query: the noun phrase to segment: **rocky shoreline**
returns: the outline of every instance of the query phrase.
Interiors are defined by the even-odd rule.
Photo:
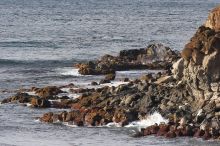
[[[136,69],[157,69],[165,71],[153,74],[147,74],[135,80],[124,79],[124,83],[118,86],[108,86],[93,88],[79,88],[73,84],[58,87],[54,86],[50,86],[43,88],[39,88],[33,87],[24,91],[20,91],[15,95],[5,99],[1,102],[2,104],[11,103],[16,103],[27,104],[35,108],[51,108],[68,109],[59,113],[46,113],[39,118],[41,122],[54,123],[58,121],[71,123],[78,126],[102,126],[112,122],[124,126],[132,122],[144,119],[149,115],[155,112],[159,112],[163,117],[170,122],[157,124],[141,129],[135,136],[145,136],[150,135],[163,136],[170,138],[185,136],[201,138],[205,140],[214,139],[220,139],[220,88],[220,24],[220,5],[210,13],[208,20],[204,25],[200,27],[180,54],[160,44],[154,44],[142,49],[124,50],[120,52],[118,56],[105,55],[99,60],[73,65],[79,69],[79,73],[85,75],[98,75],[103,74],[107,76],[98,83],[94,82],[90,83],[95,86],[99,84],[103,84],[108,83],[115,79],[116,71]],[[64,88],[68,88],[69,92],[80,95],[75,99],[67,96]]]

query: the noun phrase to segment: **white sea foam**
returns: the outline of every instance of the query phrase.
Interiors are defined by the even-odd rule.
[[[36,93],[32,91],[33,92],[24,92],[30,95],[34,96],[38,95]]]
[[[119,71],[115,72],[119,75],[121,75],[128,74],[126,75],[131,74],[135,74],[133,75],[137,74],[141,74],[152,73],[156,73],[164,71],[162,70],[130,70],[126,71]]]
[[[74,128],[77,127],[78,127],[78,126],[71,122],[63,122],[63,125]]]
[[[39,118],[38,118],[33,121],[38,123],[41,122]]]
[[[67,96],[73,99],[79,98],[81,94],[76,94],[72,93],[74,94],[70,94]]]
[[[124,84],[128,84],[130,82],[117,81],[113,81],[110,83],[108,83],[100,85],[99,87],[106,86],[112,87],[113,86],[117,87],[118,86]]]
[[[67,76],[82,76],[82,75],[78,73],[78,69],[71,67],[66,67],[64,68],[60,68],[56,69],[57,72],[62,75]]]
[[[62,88],[60,89],[64,92],[69,92],[69,89],[71,88]]]
[[[122,126],[118,123],[112,122],[110,123],[109,123],[105,126],[103,127],[120,127]]]
[[[141,128],[145,128],[149,126],[156,124],[154,123],[160,124],[161,122],[168,123],[168,120],[163,118],[158,112],[153,113],[152,115],[150,115],[145,119],[138,121],[136,121],[132,122],[128,125],[124,127],[136,127],[140,129]]]
[[[62,93],[58,94],[58,97],[67,96],[70,98],[74,98],[73,99],[77,98],[82,94],[70,93],[70,88],[62,88],[63,89],[60,89],[66,93]],[[78,89],[76,88],[71,88],[74,89]]]
[[[48,101],[52,103],[55,102],[61,102],[61,99],[54,99],[56,100],[49,99]]]
[[[29,103],[26,103],[27,108],[28,107],[31,107],[33,105]]]
[[[138,121],[131,122],[130,124],[125,126],[127,128],[134,128],[139,131],[142,129],[140,128],[145,128],[149,126],[154,125],[155,123],[159,124],[163,122],[164,123],[168,123],[168,120],[163,118],[159,113],[156,112],[151,115],[150,115],[145,119]],[[110,127],[108,128],[115,127],[122,127],[120,123],[111,122],[106,125],[102,126],[95,126],[98,127]],[[62,122],[62,124],[69,127],[74,127],[72,128],[79,127],[73,123],[75,122]],[[94,127],[92,126],[86,126],[89,127]]]

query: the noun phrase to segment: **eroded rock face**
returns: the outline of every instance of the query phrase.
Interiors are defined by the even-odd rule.
[[[210,90],[210,84],[212,83],[219,82],[220,80],[220,61],[219,63],[220,57],[220,33],[216,32],[212,29],[202,26],[201,26],[196,33],[189,43],[187,44],[182,52],[182,57],[184,58],[184,62],[181,63],[184,64],[183,76],[183,80],[187,82],[189,86],[195,88],[193,89],[208,91]],[[180,69],[179,72],[181,72]]]
[[[220,31],[220,4],[219,6],[212,10],[208,17],[207,21],[205,22],[205,26],[215,30],[218,31]]]
[[[206,120],[210,120],[214,118],[218,118],[218,114],[219,110],[216,105],[218,105],[220,97],[219,87],[220,85],[220,25],[220,7],[217,7],[211,12],[207,21],[205,25],[200,27],[199,28],[188,44],[186,44],[181,54],[182,58],[176,62],[173,66],[173,77],[180,81],[186,85],[190,94],[190,97],[194,97],[191,103],[191,110],[197,115],[196,122],[199,123],[203,122]]]

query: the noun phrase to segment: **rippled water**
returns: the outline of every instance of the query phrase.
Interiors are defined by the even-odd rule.
[[[72,68],[72,64],[77,62],[95,59],[106,53],[116,55],[120,50],[144,47],[151,42],[160,42],[177,50],[181,50],[196,30],[206,19],[209,11],[216,5],[220,3],[220,0],[197,0],[193,1],[189,0],[0,0],[0,99],[8,96],[14,93],[14,90],[31,86],[60,85],[67,84],[71,82],[85,85],[94,80],[99,80],[103,76],[79,76]],[[120,146],[124,144],[131,146],[140,146],[144,145],[161,146],[179,145],[183,146],[190,145],[208,145],[215,146],[220,144],[212,141],[206,142],[201,140],[185,138],[168,140],[167,139],[151,137],[135,138],[130,137],[131,129],[127,128],[73,128],[57,124],[58,125],[45,124],[35,121],[35,117],[40,116],[41,114],[54,109],[43,109],[39,110],[11,104],[6,105],[0,105],[0,145],[5,146],[11,145],[22,146],[30,146],[65,145],[69,146],[82,145],[115,145]],[[142,74],[146,73],[146,71],[134,71],[130,72],[118,72],[119,77],[129,77],[134,78]]]

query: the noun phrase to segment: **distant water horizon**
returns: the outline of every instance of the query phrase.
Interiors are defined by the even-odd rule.
[[[120,50],[142,48],[147,46],[152,43],[161,43],[178,51],[182,50],[199,26],[203,24],[207,17],[210,10],[220,3],[220,0],[194,0],[196,1],[185,0],[84,0],[0,0],[0,7],[0,100],[14,94],[17,89],[29,88],[33,86],[40,87],[51,85],[65,85],[70,83],[79,84],[84,87],[93,81],[97,81],[103,76],[80,76],[73,67],[74,63],[96,59],[105,54],[117,55]],[[75,146],[112,145],[119,146],[125,144],[129,146],[139,146],[143,145],[162,146],[175,146],[206,145],[215,146],[220,145],[213,141],[206,141],[191,139],[177,139],[171,140],[153,137],[131,138],[129,129],[123,128],[73,128],[59,124],[55,125],[43,124],[33,118],[39,116],[48,111],[53,111],[56,109],[45,109],[39,110],[12,104],[6,105],[0,105],[0,146],[46,146],[55,145]],[[147,70],[143,71],[134,71],[118,72],[118,78],[125,78],[123,77],[135,78],[150,71]]]

